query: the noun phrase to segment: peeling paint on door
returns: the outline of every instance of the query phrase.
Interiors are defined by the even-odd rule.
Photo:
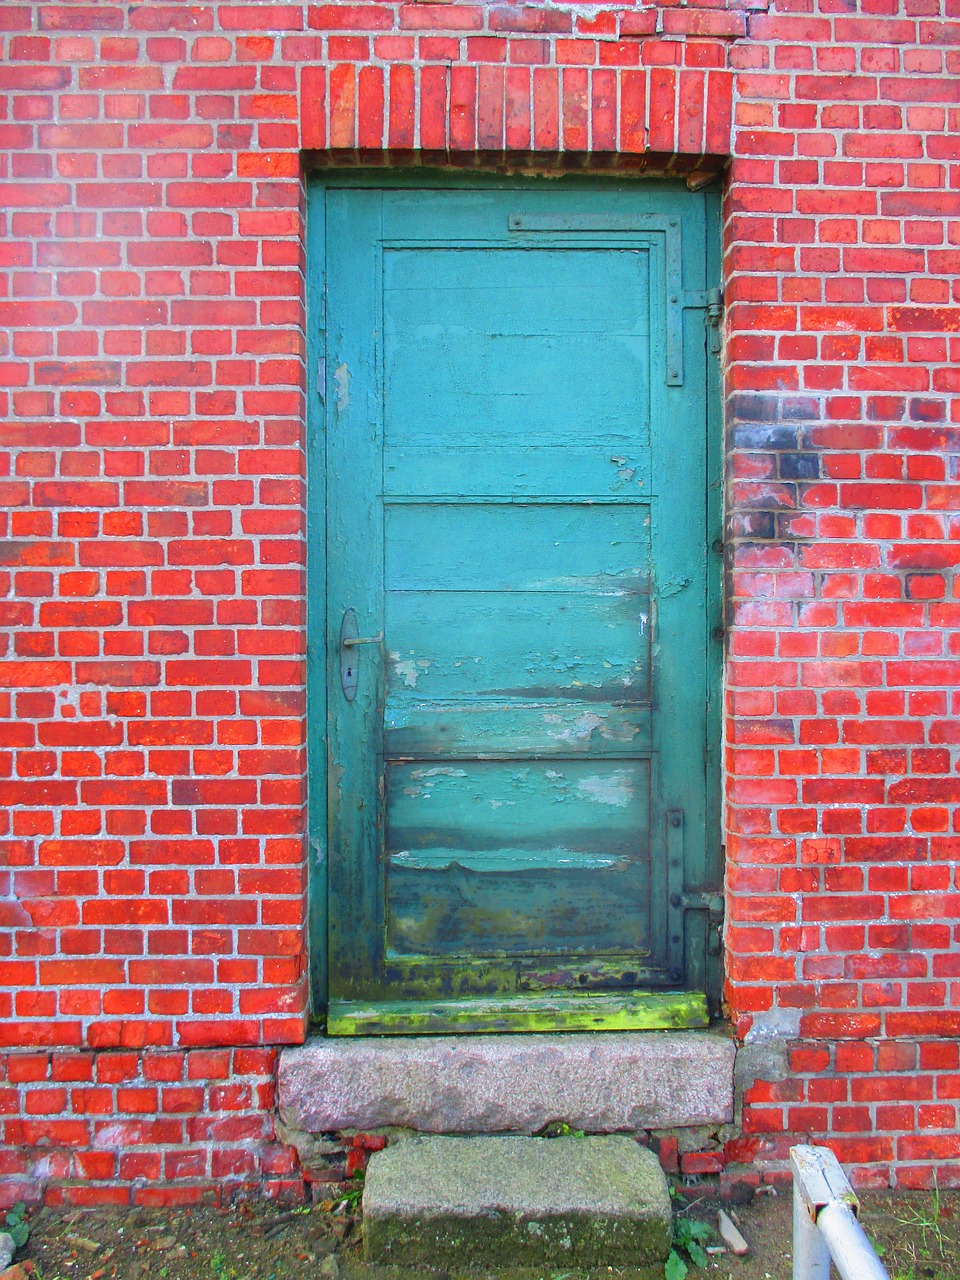
[[[343,413],[348,409],[350,401],[350,385],[351,375],[347,364],[342,362],[335,368],[334,379],[338,412]]]

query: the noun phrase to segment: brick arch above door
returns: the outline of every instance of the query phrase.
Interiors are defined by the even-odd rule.
[[[699,169],[703,158],[725,158],[731,153],[733,70],[728,66],[731,42],[745,33],[746,14],[740,10],[614,9],[589,16],[571,9],[493,8],[460,5],[326,6],[310,11],[311,24],[325,33],[312,38],[316,62],[301,67],[301,147],[312,152],[360,153],[371,160],[378,153],[424,152],[431,158],[460,154],[564,155],[603,154],[649,164],[656,157],[677,157],[670,167],[679,173]]]

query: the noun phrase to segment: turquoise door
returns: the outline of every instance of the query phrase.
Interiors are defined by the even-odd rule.
[[[718,874],[710,836],[711,563],[707,409],[707,199],[665,187],[542,182],[460,187],[377,187],[328,182],[318,196],[325,225],[326,677],[329,1028],[333,1033],[690,1025],[705,1021],[712,922],[704,911]]]

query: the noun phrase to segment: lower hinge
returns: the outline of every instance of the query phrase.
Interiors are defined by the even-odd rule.
[[[671,905],[676,909],[684,911],[704,911],[707,915],[707,949],[709,955],[721,955],[724,914],[724,899],[722,894],[714,891],[685,891],[671,896]]]
[[[704,910],[722,916],[724,912],[724,902],[723,895],[714,891],[696,891],[690,892],[686,891],[679,895],[679,901],[675,904],[685,910]]]
[[[724,310],[724,303],[723,290],[719,288],[713,288],[706,291],[706,322],[710,332],[710,341],[709,348],[712,354],[719,354],[721,347],[721,326]]]

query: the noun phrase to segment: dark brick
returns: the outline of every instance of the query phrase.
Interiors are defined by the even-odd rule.
[[[737,512],[731,519],[731,537],[739,538],[773,539],[776,533],[776,521],[775,512],[758,510]]]
[[[729,434],[729,441],[734,449],[763,450],[774,452],[796,449],[797,445],[796,431],[790,428],[774,424],[766,426],[735,426]]]
[[[779,458],[780,477],[784,479],[814,479],[820,477],[820,462],[819,455],[810,453],[782,453]]]
[[[910,420],[916,422],[940,422],[946,420],[947,412],[947,406],[944,401],[921,398],[910,398],[908,405],[908,412]]]
[[[733,398],[731,407],[733,419],[739,422],[777,422],[780,418],[780,398],[775,396],[750,393],[738,393]]]
[[[819,421],[822,415],[819,403],[814,397],[784,397],[781,403],[781,416],[784,420],[795,421]]]

